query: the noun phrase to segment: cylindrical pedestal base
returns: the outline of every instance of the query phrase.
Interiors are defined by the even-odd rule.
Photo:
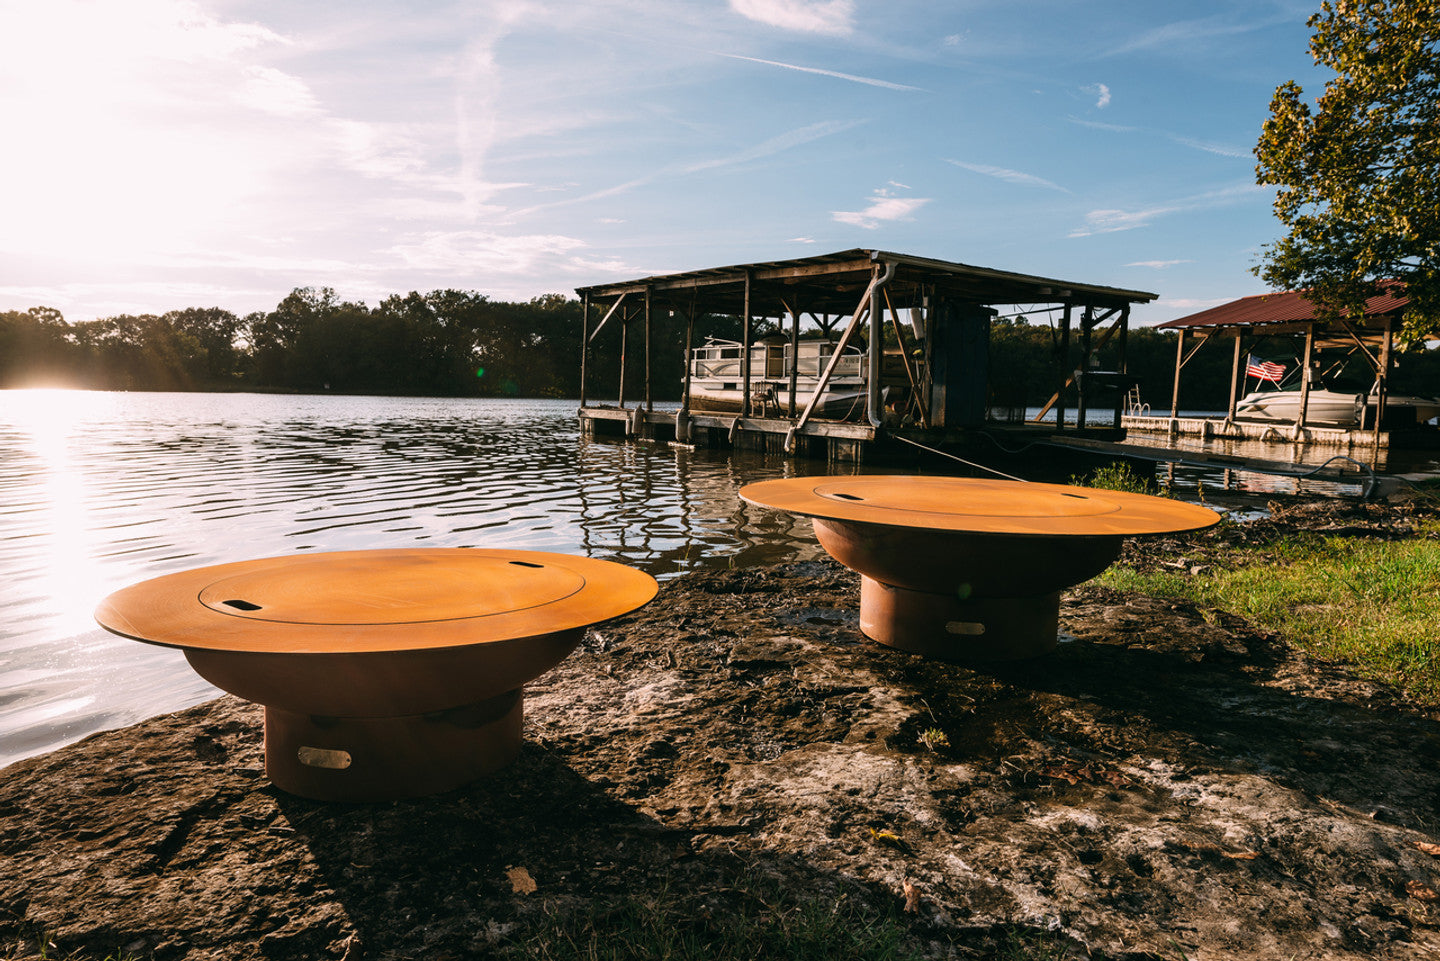
[[[522,691],[517,689],[479,703],[432,714],[396,717],[318,717],[267,706],[265,713],[266,775],[281,789],[300,796],[327,801],[376,801],[423,796],[449,790],[508,765],[520,751],[523,713]]]
[[[1057,646],[1059,592],[1034,597],[963,599],[954,596],[892,587],[868,577],[862,577],[860,622],[863,633],[881,644],[938,659],[961,662],[1025,659],[1051,651]]]

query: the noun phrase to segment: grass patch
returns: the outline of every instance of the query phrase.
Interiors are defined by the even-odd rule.
[[[658,959],[669,961],[752,961],[757,958],[790,961],[911,961],[934,956],[933,932],[912,932],[917,916],[904,914],[898,904],[879,908],[864,896],[787,890],[781,880],[748,872],[732,879],[731,887],[690,894],[669,883],[576,913],[549,907],[508,940],[498,954],[540,961],[624,961]],[[1072,956],[1063,937],[1047,932],[1015,927],[979,937],[985,956],[1002,961],[1062,961]]]
[[[1123,461],[1117,461],[1095,470],[1088,475],[1071,475],[1070,484],[1098,489],[1153,495],[1163,495],[1167,493],[1156,482],[1152,476],[1146,476],[1135,472],[1130,463]]]
[[[1257,625],[1277,632],[1303,651],[1322,658],[1347,661],[1366,677],[1393,683],[1417,701],[1432,706],[1440,704],[1440,643],[1436,639],[1440,618],[1440,541],[1421,538],[1393,541],[1297,534],[1266,546],[1263,553],[1241,550],[1235,557],[1236,568],[1229,570],[1210,569],[1194,576],[1176,573],[1141,573],[1120,566],[1107,571],[1099,581],[1112,588],[1182,599],[1238,614]]]
[[[543,961],[621,961],[625,959],[667,959],[673,961],[769,958],[862,961],[905,961],[920,958],[903,920],[895,910],[884,911],[842,894],[832,898],[786,893],[777,880],[748,875],[736,879],[733,887],[705,894],[685,892],[667,884],[574,914],[547,908],[543,917],[527,925],[527,932],[511,939],[504,954]]]

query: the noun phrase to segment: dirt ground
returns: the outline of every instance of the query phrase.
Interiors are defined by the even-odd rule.
[[[971,670],[878,647],[858,633],[856,577],[829,562],[682,575],[645,610],[591,633],[582,647],[527,691],[526,749],[512,768],[460,790],[424,800],[364,805],[319,804],[280,793],[263,777],[259,709],[229,697],[88,740],[0,771],[0,954],[9,958],[116,952],[163,959],[422,959],[523,955],[528,938],[565,918],[592,915],[651,891],[681,891],[697,912],[723,911],[747,877],[805,897],[847,900],[904,926],[908,948],[930,957],[990,957],[1009,932],[1044,932],[1057,951],[1089,958],[1440,958],[1440,719],[1335,665],[1312,662],[1232,616],[1086,585],[1065,597],[1059,650],[1034,661]],[[1186,567],[1228,563],[1233,551],[1297,529],[1383,538],[1414,536],[1415,506],[1329,503],[1276,510],[1269,518],[1196,536],[1127,546],[1122,564]]]

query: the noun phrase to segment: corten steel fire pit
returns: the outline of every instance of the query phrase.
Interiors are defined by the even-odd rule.
[[[833,558],[862,575],[861,631],[880,643],[928,656],[957,661],[1013,659],[1039,655],[1057,646],[1059,591],[1099,574],[1117,557],[1124,537],[1198,530],[1215,524],[1220,516],[1204,507],[1152,496],[1060,485],[946,477],[872,476],[787,478],[746,485],[739,493],[749,503],[812,518],[818,541]]]
[[[582,557],[525,551],[468,549],[398,549],[287,556],[208,567],[149,580],[109,595],[95,612],[101,627],[137,640],[183,649],[192,668],[218,687],[265,706],[266,772],[276,785],[291,793],[323,800],[378,800],[418,796],[447,790],[506,765],[516,757],[521,743],[522,685],[556,665],[577,645],[587,627],[642,607],[658,592],[653,577],[621,565]]]

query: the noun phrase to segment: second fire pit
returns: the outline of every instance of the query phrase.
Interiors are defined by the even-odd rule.
[[[1051,650],[1057,644],[1059,591],[1098,575],[1117,557],[1124,537],[1182,532],[1213,526],[1220,516],[1205,507],[1153,496],[1071,486],[949,477],[864,475],[859,476],[786,478],[747,485],[739,492],[746,502],[812,518],[817,539],[833,558],[862,575],[861,628],[872,639],[897,648],[949,660],[1021,659]]]

